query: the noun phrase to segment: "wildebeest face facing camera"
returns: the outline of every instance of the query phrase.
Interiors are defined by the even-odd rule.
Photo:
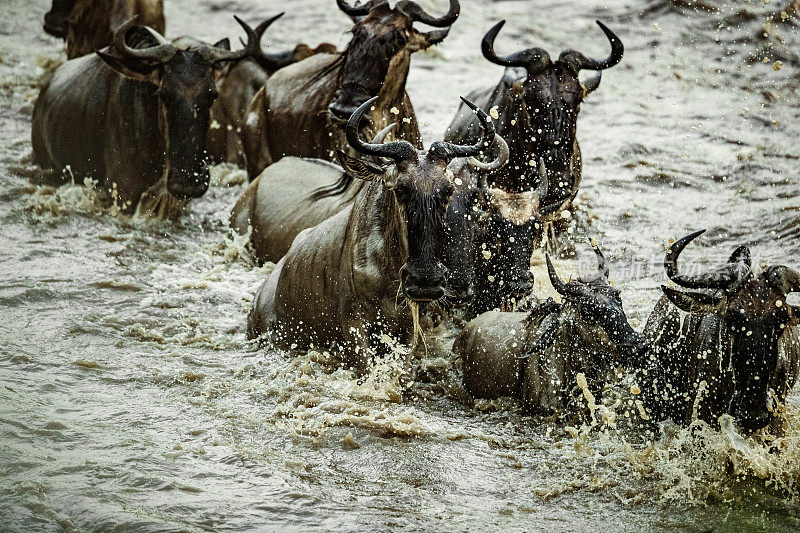
[[[119,73],[136,81],[153,85],[160,104],[159,124],[164,134],[168,168],[167,189],[173,196],[180,198],[195,198],[203,195],[209,187],[209,172],[206,160],[205,146],[211,106],[217,95],[214,72],[217,65],[251,56],[258,51],[260,36],[246,24],[237,18],[249,37],[245,49],[231,53],[226,39],[212,46],[200,45],[181,50],[149,27],[133,26],[134,19],[130,19],[115,31],[113,46],[105,52],[96,52],[106,63]]]
[[[480,218],[475,261],[478,265],[476,269],[478,278],[476,282],[478,297],[475,310],[479,312],[512,304],[527,296],[533,288],[533,275],[530,270],[530,261],[532,253],[541,240],[543,233],[543,216],[551,213],[558,207],[557,203],[542,206],[542,200],[546,195],[549,188],[545,163],[540,159],[540,183],[537,189],[516,193],[511,193],[498,188],[484,188],[485,211]]]
[[[456,20],[459,8],[457,0],[451,0],[450,12],[440,18],[435,18],[424,12],[416,3],[406,0],[400,2],[392,9],[387,2],[369,2],[363,6],[350,7],[342,1],[338,2],[340,9],[353,16],[356,22],[352,30],[353,36],[346,50],[329,68],[341,67],[341,85],[329,107],[329,115],[333,122],[345,123],[356,109],[369,98],[378,94],[383,87],[395,83],[402,83],[409,66],[410,54],[429,47],[442,41],[448,33],[448,29],[423,33],[413,27],[414,21],[446,28]],[[391,68],[398,68],[397,80],[387,79]]]
[[[571,155],[571,147],[575,139],[578,113],[584,96],[584,89],[579,80],[577,73],[558,60],[534,72],[529,72],[522,81],[523,95],[527,113],[533,123],[537,124],[541,132],[536,138],[536,143],[554,149],[563,148]],[[549,167],[552,161],[545,160]]]
[[[454,175],[448,165],[454,158],[474,156],[494,141],[494,129],[486,114],[471,102],[463,100],[469,107],[476,111],[484,129],[484,136],[474,145],[462,145],[446,142],[434,142],[427,152],[419,151],[406,141],[396,141],[384,144],[372,144],[361,141],[359,137],[359,123],[364,114],[377,97],[373,97],[361,105],[350,118],[346,127],[346,136],[350,146],[360,153],[392,162],[382,165],[351,157],[341,151],[337,153],[339,161],[348,174],[359,179],[381,182],[386,190],[387,206],[396,206],[387,225],[396,229],[399,240],[406,242],[408,255],[405,263],[400,269],[401,292],[408,300],[419,302],[434,301],[444,297],[447,271],[441,260],[445,246],[445,221],[447,208],[454,190]]]
[[[217,95],[212,65],[197,52],[190,50],[177,55],[164,65],[162,79],[158,91],[159,97],[163,103],[169,138],[169,158],[170,164],[167,185],[169,192],[174,196],[182,198],[193,198],[201,196],[206,192],[209,184],[209,171],[207,166],[205,149],[211,106]]]
[[[50,11],[45,14],[43,28],[45,32],[55,37],[62,38],[66,37],[68,29],[68,18],[76,0],[53,0]]]

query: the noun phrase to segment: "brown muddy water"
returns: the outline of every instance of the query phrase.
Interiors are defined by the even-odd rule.
[[[0,531],[382,530],[657,531],[785,531],[800,528],[800,399],[795,391],[788,404],[789,431],[770,448],[758,436],[743,438],[732,429],[640,435],[602,423],[566,425],[523,417],[512,402],[481,403],[474,409],[457,401],[458,363],[435,345],[420,362],[420,379],[410,392],[400,389],[396,361],[382,363],[363,384],[336,366],[336,354],[265,351],[245,342],[245,317],[253,294],[271,267],[255,268],[242,240],[229,235],[226,216],[243,188],[243,173],[218,168],[210,191],[177,222],[144,221],[119,216],[81,183],[53,188],[41,184],[30,162],[29,119],[39,77],[60,54],[61,44],[40,31],[47,0],[0,0],[0,482]],[[461,94],[499,79],[503,70],[480,57],[479,38],[498,19],[510,20],[496,44],[500,52],[541,44],[554,53],[570,46],[601,57],[609,46],[593,20],[603,19],[627,46],[622,64],[605,72],[602,85],[584,105],[578,128],[585,160],[581,212],[588,214],[590,235],[574,234],[579,250],[592,235],[614,260],[611,270],[635,326],[640,327],[658,297],[664,242],[702,227],[711,230],[685,255],[712,262],[747,242],[762,259],[800,267],[800,159],[800,63],[797,2],[779,1],[494,1],[462,0],[462,14],[442,47],[414,57],[408,87],[427,143],[442,136]],[[212,41],[239,35],[232,13],[253,21],[286,9],[287,15],[270,29],[268,40],[282,50],[300,41],[346,44],[349,21],[330,0],[166,0],[168,36],[187,34]],[[446,8],[443,0],[421,2],[436,13]]]

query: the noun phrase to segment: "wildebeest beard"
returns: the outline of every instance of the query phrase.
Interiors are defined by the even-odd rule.
[[[407,191],[400,190],[395,193],[402,206],[401,210],[405,215],[406,221],[408,248],[408,259],[406,265],[407,271],[415,277],[424,278],[435,278],[439,275],[443,276],[447,273],[438,258],[442,257],[444,238],[446,209],[449,198],[444,198],[440,191],[429,194],[414,188]]]

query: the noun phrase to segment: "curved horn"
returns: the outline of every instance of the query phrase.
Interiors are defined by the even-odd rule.
[[[550,64],[551,60],[549,54],[544,50],[540,48],[533,48],[514,53],[506,56],[498,56],[494,50],[494,43],[495,39],[504,25],[506,21],[502,20],[490,29],[485,35],[482,41],[481,48],[484,57],[491,62],[502,66],[511,67],[523,67],[530,73],[540,70]]]
[[[408,141],[395,141],[385,144],[378,144],[364,143],[359,137],[359,124],[366,110],[379,98],[376,95],[365,102],[355,110],[348,121],[345,130],[347,140],[351,147],[361,154],[382,157],[391,158],[398,162],[413,158],[417,153],[415,148]]]
[[[142,60],[153,61],[164,63],[170,60],[177,51],[176,47],[157,32],[151,28],[145,27],[156,39],[160,44],[142,49],[137,49],[129,47],[125,40],[126,35],[129,29],[133,27],[138,17],[135,15],[127,20],[115,30],[113,38],[113,45],[118,52],[128,57]]]
[[[393,130],[397,123],[392,123],[387,126],[381,130],[376,133],[371,142],[371,144],[382,144],[385,138],[391,130]],[[372,157],[373,163],[380,164],[384,163],[384,160],[379,157]]]
[[[363,4],[358,4],[354,6],[350,6],[345,0],[337,0],[337,5],[339,9],[351,17],[362,17],[368,15],[369,11],[376,5],[386,3],[388,0],[371,0]]]
[[[282,12],[274,16],[261,22],[254,30],[258,40],[258,45],[252,56],[253,60],[266,70],[276,70],[293,63],[297,61],[294,50],[278,53],[265,53],[262,48],[261,41],[265,32],[270,25],[283,16],[286,12]],[[246,42],[240,39],[243,45],[246,47]]]
[[[486,113],[475,104],[461,96],[462,101],[477,114],[483,129],[483,136],[474,145],[461,145],[444,141],[437,142],[432,145],[429,152],[435,152],[441,159],[452,159],[458,157],[468,157],[476,155],[490,145],[495,138],[495,129],[493,124],[489,119]]]
[[[268,21],[261,24],[259,28],[263,27],[260,34],[241,19],[238,16],[234,15],[235,20],[241,25],[247,35],[247,44],[245,48],[235,51],[226,50],[212,46],[203,46],[198,48],[198,52],[202,55],[204,59],[212,64],[225,61],[233,61],[243,59],[247,57],[256,57],[261,53],[260,42],[261,35],[271,22],[283,15],[281,14]]]
[[[729,263],[725,266],[716,270],[693,276],[678,273],[677,261],[679,256],[688,243],[695,239],[707,230],[700,230],[682,238],[671,245],[666,255],[664,264],[667,275],[671,280],[682,287],[695,288],[726,289],[735,283],[745,278],[750,270],[750,265],[742,253],[740,262]]]
[[[444,16],[437,18],[430,15],[421,7],[415,2],[411,0],[402,0],[394,7],[403,12],[411,18],[412,22],[418,22],[435,27],[447,27],[452,25],[456,20],[460,13],[460,5],[458,0],[450,0],[449,10]]]
[[[600,20],[595,20],[605,34],[610,42],[612,50],[609,56],[604,60],[599,60],[588,57],[577,51],[571,50],[563,52],[559,59],[568,62],[572,62],[577,70],[583,69],[592,70],[603,70],[614,66],[620,62],[623,56],[624,50],[624,46],[617,36],[606,26]]]
[[[492,161],[487,163],[480,161],[474,157],[470,157],[468,161],[470,166],[474,170],[480,170],[487,171],[496,170],[504,167],[508,163],[510,156],[510,150],[506,141],[497,133],[495,133],[494,142],[497,143],[499,152],[497,157]],[[486,180],[484,175],[483,179],[485,184]]]
[[[565,283],[560,279],[554,267],[548,254],[546,252],[545,256],[547,269],[551,284],[558,293],[563,296],[567,296],[569,293]]]

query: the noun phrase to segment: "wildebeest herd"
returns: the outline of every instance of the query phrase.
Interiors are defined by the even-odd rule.
[[[247,37],[235,52],[226,38],[212,45],[189,37],[166,40],[162,0],[55,0],[45,18],[44,31],[65,39],[68,61],[58,68],[34,105],[32,132],[34,161],[44,168],[96,180],[130,215],[148,198],[164,197],[180,205],[207,192],[210,164],[222,161],[246,167],[250,183],[232,210],[231,227],[248,237],[258,260],[278,263],[256,294],[247,322],[247,335],[282,345],[338,348],[346,365],[363,375],[388,348],[385,335],[413,344],[420,334],[421,315],[461,313],[471,319],[457,336],[452,350],[462,360],[464,388],[475,398],[517,397],[528,413],[565,415],[579,408],[579,382],[596,397],[622,373],[630,376],[640,418],[649,424],[669,419],[685,425],[698,418],[715,424],[721,415],[731,415],[744,429],[779,428],[781,407],[800,371],[800,309],[787,302],[787,294],[800,291],[800,273],[784,265],[756,265],[745,245],[736,249],[726,264],[701,274],[687,274],[678,267],[679,255],[701,230],[668,245],[664,264],[667,276],[679,288],[665,287],[641,334],[629,325],[618,290],[609,283],[609,266],[596,244],[597,271],[565,282],[546,254],[548,278],[561,300],[539,299],[533,293],[532,254],[540,245],[554,251],[563,237],[563,212],[569,210],[581,184],[582,164],[576,131],[581,102],[600,85],[602,71],[621,62],[625,48],[617,35],[598,20],[612,51],[602,60],[568,49],[555,60],[541,47],[503,54],[495,49],[505,20],[490,27],[479,46],[485,59],[506,69],[497,85],[468,91],[444,137],[425,148],[406,86],[412,54],[444,41],[460,15],[459,0],[451,0],[445,14],[434,16],[412,0],[371,0],[353,5],[337,0],[337,7],[352,19],[351,39],[343,52],[326,43],[313,48],[301,43],[283,53],[265,54],[260,40],[279,14],[253,27],[237,18]],[[579,78],[582,69],[598,73],[584,82]],[[509,311],[524,300],[526,311]]]

